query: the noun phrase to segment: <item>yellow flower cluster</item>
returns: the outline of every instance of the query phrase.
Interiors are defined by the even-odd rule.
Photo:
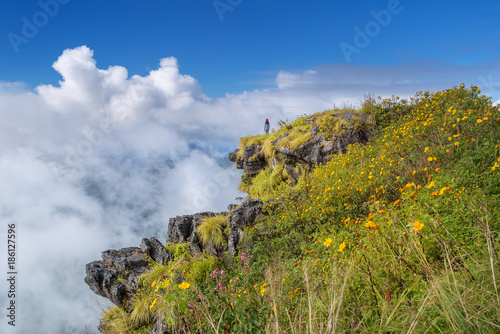
[[[367,221],[369,222],[365,223],[365,227],[370,228],[375,228],[378,226],[372,221]]]
[[[187,282],[183,282],[177,286],[180,286],[178,287],[182,289],[186,289],[190,288],[191,284]]]
[[[412,100],[405,101],[392,98],[377,104],[376,108],[387,108],[389,114],[400,119],[388,124],[381,135],[368,144],[351,144],[346,153],[333,156],[330,161],[300,179],[287,196],[282,189],[275,192],[282,205],[278,209],[278,224],[280,228],[311,227],[317,222],[333,228],[332,234],[323,238],[313,230],[311,237],[316,252],[307,251],[305,255],[318,254],[311,260],[326,269],[329,264],[317,260],[325,251],[329,254],[336,240],[343,241],[334,252],[338,259],[342,258],[339,253],[352,243],[351,254],[366,246],[364,237],[374,238],[378,234],[401,228],[400,222],[409,220],[409,228],[417,232],[422,231],[426,217],[419,211],[425,211],[426,206],[451,192],[450,181],[446,177],[448,165],[456,156],[466,151],[469,145],[483,143],[477,133],[493,123],[492,119],[500,119],[498,110],[477,94],[477,88],[462,85],[440,92],[419,92]],[[500,160],[487,167],[495,172],[500,166]],[[303,257],[296,260],[295,267],[308,260]],[[367,216],[366,208],[372,212]]]
[[[420,221],[415,221],[414,223],[413,230],[418,232],[418,231],[422,230],[422,229],[425,225],[419,222]]]

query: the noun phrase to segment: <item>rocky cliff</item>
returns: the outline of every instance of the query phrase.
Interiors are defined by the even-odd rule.
[[[290,124],[283,123],[279,131],[269,135],[242,138],[239,149],[229,155],[229,160],[236,162],[237,167],[244,170],[244,178],[253,178],[266,169],[273,169],[279,166],[289,180],[296,180],[304,172],[319,164],[327,163],[335,154],[345,153],[349,144],[367,142],[373,135],[370,116],[358,112],[330,113],[326,112],[302,117]],[[188,243],[191,255],[197,259],[205,251],[214,256],[219,256],[227,251],[230,256],[235,256],[245,227],[253,225],[262,212],[263,201],[259,199],[249,199],[238,205],[229,205],[228,211],[216,213],[212,212],[204,212],[174,217],[169,220],[166,243]],[[86,274],[85,281],[93,292],[108,299],[116,305],[130,312],[132,305],[131,301],[137,290],[139,276],[149,270],[153,263],[163,264],[173,259],[172,253],[168,252],[160,241],[154,238],[142,240],[140,247],[130,247],[117,250],[107,250],[102,253],[102,260],[94,261],[86,265]],[[208,218],[222,217],[226,240],[224,246],[217,248],[212,245],[203,243],[200,237],[200,227]],[[160,321],[155,324],[152,333],[167,333],[167,326]]]
[[[107,250],[102,253],[102,260],[94,261],[86,265],[86,276],[84,280],[91,290],[98,295],[106,298],[119,307],[130,310],[132,298],[137,290],[139,276],[147,271],[154,263],[163,264],[174,259],[173,254],[166,250],[163,244],[155,238],[145,239],[141,243],[140,247],[130,247],[117,250]],[[205,250],[214,256],[218,256],[218,250],[203,245],[196,230],[202,223],[204,218],[218,216],[227,216],[227,223],[230,229],[226,251],[233,255],[237,252],[236,248],[242,233],[246,226],[251,226],[261,211],[262,201],[253,199],[242,202],[240,206],[230,205],[229,211],[217,213],[205,212],[171,218],[169,222],[166,243],[188,243],[192,257],[199,257]]]
[[[162,264],[174,258],[172,254],[168,252],[156,238],[142,240],[140,248],[136,247],[123,248],[119,250],[107,250],[102,253],[102,260],[94,261],[86,265],[86,276],[84,280],[93,292],[109,300],[119,307],[129,308],[131,299],[137,288],[139,276],[145,272],[153,261]]]
[[[303,168],[296,168],[302,166],[307,170],[319,164],[326,164],[335,154],[346,153],[349,145],[356,143],[365,143],[373,137],[372,122],[371,118],[366,114],[352,111],[343,113],[322,113],[311,116],[304,116],[293,123],[284,125],[281,130],[257,142],[246,145],[244,139],[241,146],[228,156],[229,160],[235,162],[237,168],[243,169],[247,176],[254,176],[267,167],[273,168],[281,164],[286,171],[289,179],[298,179]]]

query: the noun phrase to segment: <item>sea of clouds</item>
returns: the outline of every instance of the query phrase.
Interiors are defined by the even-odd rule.
[[[141,238],[154,236],[164,241],[169,217],[207,210],[223,211],[241,195],[237,190],[240,174],[227,160],[227,153],[237,147],[239,138],[246,135],[262,133],[265,117],[274,120],[292,118],[302,113],[325,109],[331,101],[311,97],[299,100],[290,93],[254,92],[214,99],[205,96],[197,80],[190,76],[180,74],[176,58],[163,58],[157,69],[144,76],[129,76],[125,68],[117,66],[99,70],[91,50],[85,46],[65,51],[53,65],[62,78],[58,86],[42,85],[29,92],[22,83],[0,83],[0,216],[3,223],[1,241],[6,240],[6,224],[15,222],[17,235],[17,268],[16,333],[64,333],[95,332],[101,310],[109,305],[105,299],[95,296],[83,281],[86,263],[100,258],[100,252],[107,249],[140,245]],[[2,302],[0,333],[7,333],[6,302]],[[6,281],[2,279],[1,291],[7,291]],[[0,300],[7,301],[3,292]]]
[[[269,118],[273,127],[280,120],[320,111],[347,103],[358,104],[365,93],[409,95],[420,89],[442,89],[461,82],[425,82],[395,66],[391,68],[328,66],[296,72],[281,71],[274,75],[274,88],[226,95],[216,99],[206,96],[196,78],[180,73],[177,58],[162,58],[157,69],[150,71],[147,76],[129,75],[124,67],[116,66],[100,70],[90,48],[82,46],[64,51],[52,67],[63,77],[58,85],[41,85],[30,91],[23,83],[0,82],[0,195],[1,245],[5,245],[7,224],[16,223],[17,258],[16,333],[95,333],[101,311],[110,305],[106,300],[93,294],[83,280],[86,263],[99,259],[102,250],[140,245],[141,238],[155,236],[164,242],[169,217],[202,211],[221,211],[243,194],[237,191],[240,173],[227,159],[227,154],[238,146],[239,137],[262,133],[265,118]],[[7,282],[2,278],[0,286],[1,323],[0,332],[7,333],[6,302]]]

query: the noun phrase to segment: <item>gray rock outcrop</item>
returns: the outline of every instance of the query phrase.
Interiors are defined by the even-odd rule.
[[[167,242],[180,243],[189,242],[190,251],[192,256],[197,257],[201,256],[204,250],[208,251],[212,255],[216,256],[221,251],[229,250],[229,252],[232,256],[236,251],[236,247],[239,241],[245,227],[253,225],[256,218],[261,212],[261,205],[264,203],[260,200],[251,199],[243,202],[238,206],[230,205],[228,208],[231,212],[222,212],[218,213],[208,212],[197,213],[192,215],[184,215],[171,218],[169,222]],[[196,231],[201,224],[203,219],[207,217],[213,217],[217,215],[227,215],[227,221],[230,228],[230,232],[228,238],[228,249],[217,250],[211,247],[204,246],[199,237]]]
[[[134,247],[123,248],[118,250],[107,250],[102,253],[102,260],[90,262],[86,266],[86,277],[83,279],[93,292],[108,299],[119,307],[127,309],[131,308],[131,300],[137,289],[138,281],[139,276],[148,270],[149,266],[149,256],[160,263],[171,260],[174,256],[166,250],[156,238],[143,239],[144,251],[140,248]],[[160,249],[160,245],[163,250]]]
[[[126,308],[131,305],[127,303],[136,291],[138,279],[139,276],[147,270],[148,264],[148,259],[146,255],[141,252],[139,248],[135,247],[131,247],[118,250],[107,250],[102,253],[102,261],[94,261],[86,265],[86,276],[84,280],[93,292],[108,299],[117,306]]]
[[[153,237],[148,240],[147,238],[142,239],[141,243],[140,248],[142,252],[148,255],[156,262],[161,265],[162,265],[169,261],[173,259],[172,253],[168,252],[162,244],[155,238]]]
[[[230,254],[233,255],[236,251],[236,247],[240,239],[242,234],[245,227],[253,225],[258,215],[262,212],[261,207],[263,203],[261,199],[252,199],[245,201],[236,209],[231,212],[228,219],[230,226],[230,234],[228,242],[228,249]]]
[[[299,165],[309,168],[313,167],[318,164],[324,164],[330,160],[334,155],[347,152],[347,148],[350,144],[359,143],[365,143],[373,137],[373,132],[371,128],[372,121],[368,115],[362,113],[351,112],[332,114],[325,116],[344,120],[346,125],[342,129],[341,133],[336,134],[329,139],[320,133],[318,126],[314,126],[311,131],[312,138],[303,144],[293,149],[279,145],[280,140],[287,137],[289,133],[284,133],[281,137],[272,142],[276,149],[277,153],[272,160],[267,160],[262,151],[262,147],[258,145],[249,145],[245,147],[242,158],[238,158],[239,148],[228,155],[229,160],[235,162],[238,169],[243,169],[246,175],[252,176],[257,174],[267,166],[273,167],[281,163],[289,176],[293,179],[297,179],[300,175],[296,167]],[[366,126],[361,127],[353,125],[355,122],[353,116],[362,121]],[[308,121],[312,122],[312,118]]]
[[[227,214],[227,212],[216,213],[212,212],[203,212],[190,215],[184,215],[169,219],[169,222],[167,236],[167,243],[182,243],[189,242],[191,255],[195,257],[198,257],[202,255],[204,248],[212,255],[217,255],[217,250],[210,248],[205,248],[198,235],[196,232],[197,228],[201,225],[203,218],[212,217],[222,214]]]
[[[167,334],[171,333],[171,332],[168,326],[167,326],[160,318],[156,320],[155,324],[152,329],[151,334]]]

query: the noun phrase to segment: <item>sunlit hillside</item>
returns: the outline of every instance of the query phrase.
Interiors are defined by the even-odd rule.
[[[159,316],[176,333],[439,333],[494,333],[500,331],[500,266],[498,254],[500,250],[500,110],[474,86],[467,88],[462,85],[440,92],[418,92],[410,101],[395,97],[365,104],[362,112],[371,116],[375,137],[366,144],[351,145],[346,153],[335,156],[327,163],[304,173],[294,182],[282,176],[257,191],[251,186],[259,186],[273,174],[273,168],[264,169],[254,178],[261,183],[246,182],[245,188],[249,194],[258,193],[269,199],[255,225],[247,228],[239,245],[239,254],[232,258],[226,253],[215,257],[205,254],[196,260],[190,255],[186,244],[165,245],[176,258],[164,266],[156,266],[142,277],[133,310],[126,311],[115,307],[105,312],[101,325],[107,333],[149,333]],[[201,231],[203,241],[223,247],[227,241],[228,227],[222,218],[208,221]],[[244,138],[243,145],[254,140],[265,142],[266,137]],[[278,138],[279,129],[268,136]]]

